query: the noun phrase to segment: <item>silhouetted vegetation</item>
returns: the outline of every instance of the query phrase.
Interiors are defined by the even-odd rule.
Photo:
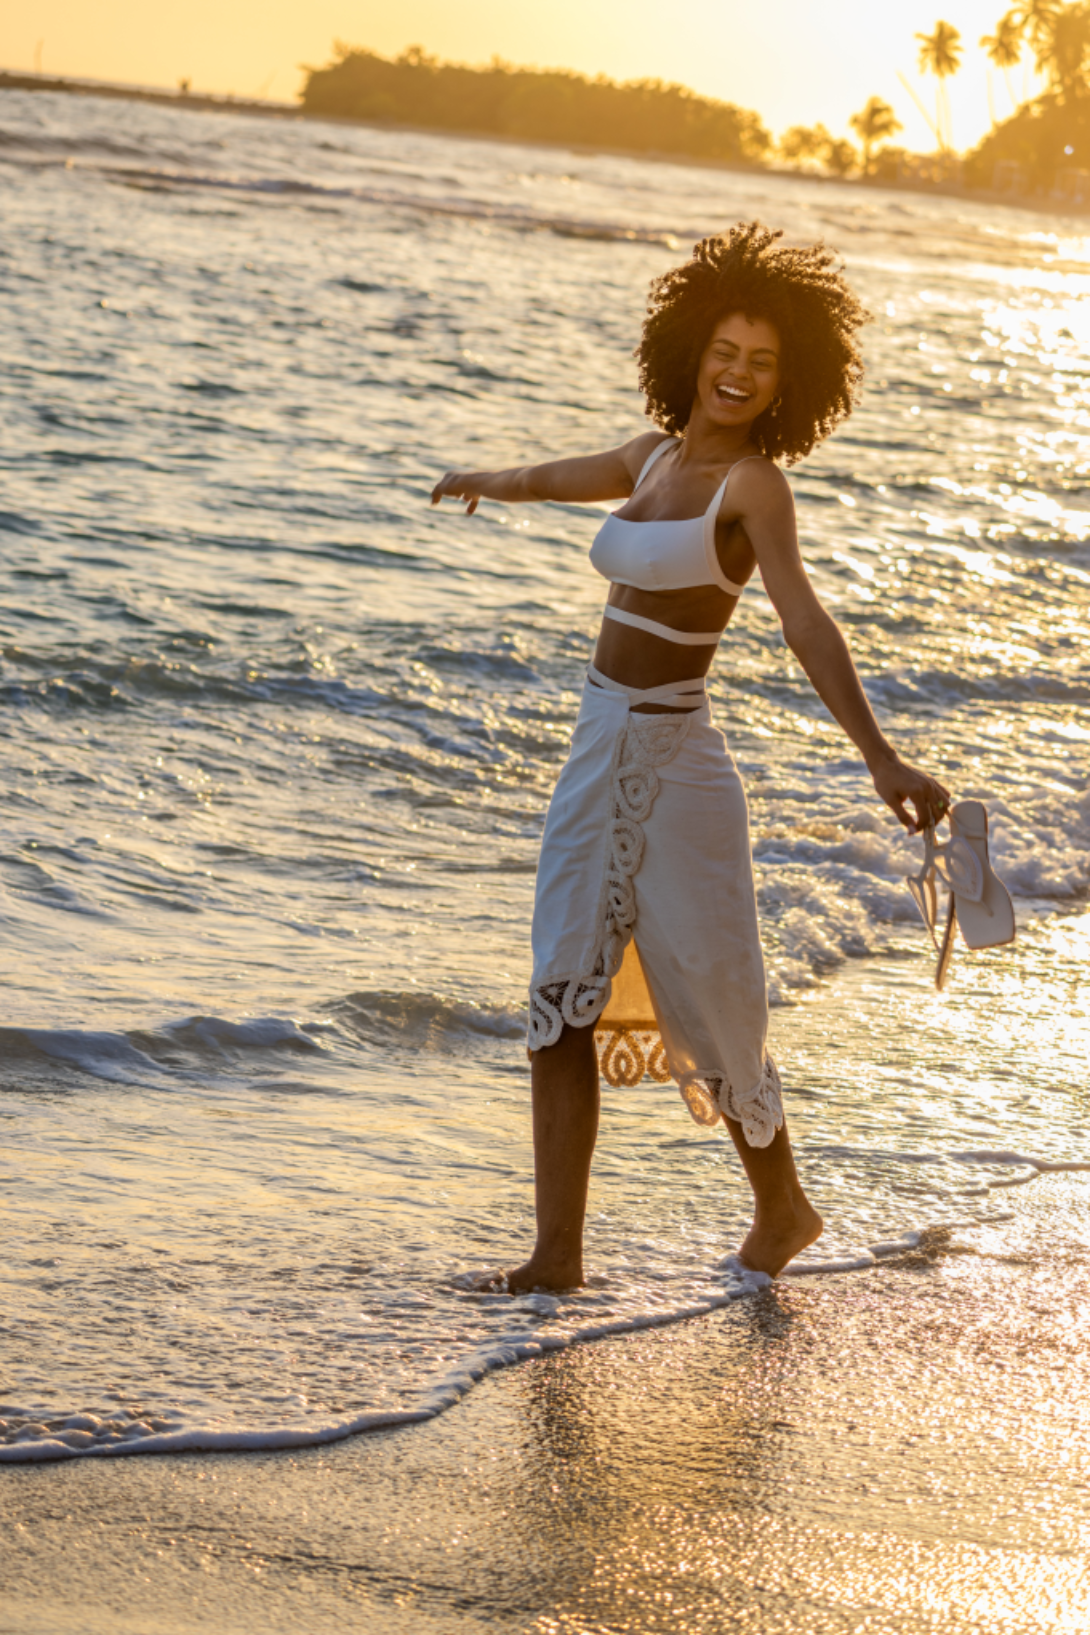
[[[881,98],[872,96],[862,110],[851,116],[848,123],[860,138],[863,150],[862,167],[864,175],[871,175],[875,151],[879,144],[903,129],[892,107]]]
[[[784,133],[777,143],[777,153],[780,158],[797,168],[805,169],[816,164],[833,175],[840,177],[848,176],[858,167],[859,159],[855,148],[845,139],[834,138],[822,122],[812,126],[793,126]]]
[[[369,51],[337,44],[335,62],[323,69],[308,69],[302,100],[306,113],[344,116],[463,132],[735,162],[759,162],[771,148],[771,137],[756,113],[698,95],[682,86],[651,79],[619,83],[602,76],[592,79],[569,71],[517,68],[496,59],[486,68],[473,68],[440,61],[414,46],[393,61]]]
[[[964,178],[972,186],[996,187],[1013,193],[1048,192],[1083,203],[1090,202],[1090,33],[1090,0],[1061,4],[1059,0],[1027,0],[1000,18],[995,34],[981,41],[993,63],[1007,71],[1018,63],[1025,48],[1032,54],[1035,69],[1045,77],[1046,89],[1041,95],[1019,107],[1012,117],[997,125],[967,159]]]
[[[941,152],[950,150],[951,113],[945,81],[957,72],[960,66],[962,50],[959,31],[947,22],[939,20],[932,34],[917,33],[916,38],[919,43],[918,66],[921,72],[934,74],[936,81],[936,119],[934,128]]]
[[[998,188],[1018,193],[1056,190],[1064,194],[1064,171],[1090,170],[1090,94],[1064,101],[1047,93],[1032,103],[1026,104],[989,134],[966,161],[965,178],[969,186]],[[1086,187],[1071,195],[1085,202]]]

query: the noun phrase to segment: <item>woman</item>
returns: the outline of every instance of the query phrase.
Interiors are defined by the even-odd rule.
[[[798,1180],[783,1115],[778,1073],[765,1048],[767,1005],[743,788],[722,735],[711,723],[704,677],[747,580],[757,566],[790,645],[826,706],[862,754],[879,795],[911,833],[938,822],[949,802],[942,784],[901,761],[874,719],[842,634],[813,591],[800,556],[792,494],[776,460],[797,461],[851,412],[863,374],[855,333],[867,316],[824,247],[786,249],[777,234],[752,223],[698,244],[689,262],[655,281],[637,357],[649,415],[660,428],[603,453],[501,472],[448,472],[431,497],[477,502],[621,500],[595,539],[590,560],[612,585],[568,759],[549,807],[537,880],[530,1013],[538,1243],[528,1263],[507,1274],[510,1291],[581,1284],[583,1226],[599,1103],[596,1031],[611,1082],[633,1082],[648,1061],[656,1078],[674,1077],[698,1123],[726,1122],[754,1192],[755,1220],[739,1252],[744,1265],[774,1276],[823,1229]]]

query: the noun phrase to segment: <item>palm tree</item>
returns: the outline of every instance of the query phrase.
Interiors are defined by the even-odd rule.
[[[873,148],[878,143],[892,136],[904,128],[891,106],[880,98],[873,95],[864,108],[849,119],[850,128],[859,136],[863,151],[863,175],[870,175]]]
[[[994,35],[982,36],[979,43],[992,63],[1002,70],[1013,109],[1018,106],[1011,84],[1009,70],[1017,64],[1021,57],[1023,38],[1022,25],[1016,12],[1009,12],[998,20]]]
[[[941,149],[949,150],[950,112],[945,80],[958,71],[961,59],[960,32],[951,24],[938,20],[932,35],[917,33],[916,38],[920,43],[918,66],[921,72],[932,73],[936,76],[936,125]],[[1049,0],[1034,0],[1038,4],[1049,3]]]
[[[1086,63],[1090,50],[1090,4],[1082,0],[1054,12],[1047,26],[1043,27],[1034,45],[1036,69],[1045,75],[1052,90],[1056,91],[1064,102],[1069,102],[1086,87]]]
[[[1049,40],[1057,18],[1063,8],[1063,0],[1021,0],[1021,4],[1016,4],[1001,22],[1009,22],[1017,27],[1021,36],[1036,49]]]
[[[1032,47],[1035,59],[1034,66],[1038,73],[1044,72],[1043,62],[1047,55],[1054,25],[1063,5],[1063,0],[1019,0],[1006,16],[1017,26],[1021,38]],[[1023,101],[1029,98],[1028,65],[1023,77]]]

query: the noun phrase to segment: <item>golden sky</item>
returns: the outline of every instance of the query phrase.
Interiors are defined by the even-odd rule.
[[[891,102],[906,128],[902,141],[923,151],[935,146],[926,124],[896,75],[904,73],[930,111],[935,89],[917,74],[915,32],[931,28],[940,16],[961,30],[966,48],[962,70],[950,84],[955,145],[966,148],[990,126],[989,85],[998,118],[1007,115],[1012,103],[1002,75],[989,67],[976,41],[992,30],[1006,0],[706,0],[533,0],[397,0],[192,0],[170,8],[138,0],[11,0],[0,8],[0,66],[107,79],[171,86],[185,75],[194,89],[291,98],[300,84],[299,63],[324,64],[335,37],[392,55],[413,42],[456,61],[485,62],[495,53],[517,63],[570,67],[625,78],[652,76],[681,81],[702,92],[756,109],[775,134],[794,123],[823,122],[842,135],[849,115],[875,93]],[[1013,74],[1014,91],[1023,93],[1021,69]]]

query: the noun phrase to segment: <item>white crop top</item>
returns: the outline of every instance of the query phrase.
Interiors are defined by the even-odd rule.
[[[726,578],[719,564],[715,542],[716,521],[730,477],[737,466],[759,456],[747,456],[732,465],[703,516],[683,520],[629,521],[611,512],[600,529],[589,552],[592,566],[609,581],[650,592],[714,585],[732,596],[740,596],[745,588]],[[669,436],[654,449],[638,475],[633,494],[654,464],[677,440]],[[635,624],[638,616],[627,615],[620,622]],[[606,608],[612,618],[621,610]],[[717,641],[720,633],[703,639]],[[674,636],[684,638],[686,633],[674,632]]]

